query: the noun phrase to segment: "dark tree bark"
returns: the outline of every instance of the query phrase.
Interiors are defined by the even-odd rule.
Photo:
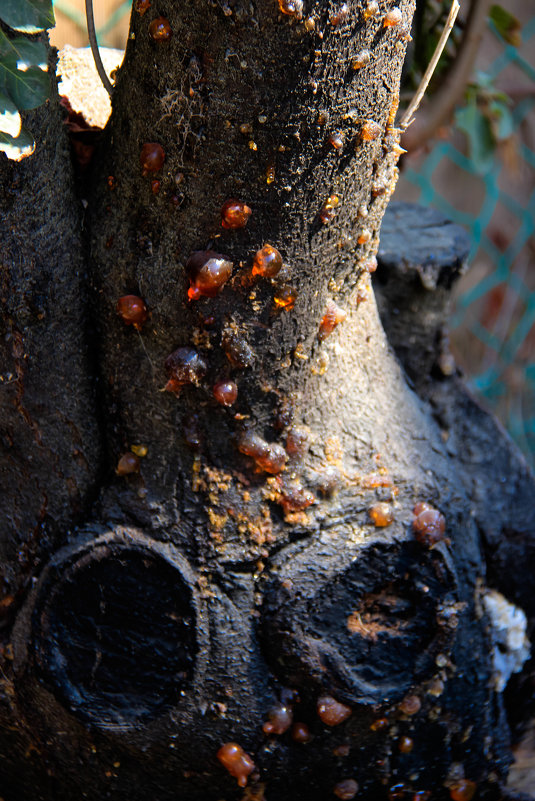
[[[38,141],[34,156],[16,164],[2,158],[2,392],[0,396],[4,637],[0,702],[1,794],[6,801],[102,799],[320,799],[337,797],[449,799],[476,788],[480,798],[501,799],[511,753],[503,697],[494,684],[492,628],[485,599],[489,586],[534,615],[529,577],[533,559],[533,482],[525,464],[497,424],[470,399],[446,358],[444,333],[448,292],[467,254],[460,234],[421,212],[394,210],[376,275],[379,305],[392,350],[380,321],[370,283],[383,213],[395,183],[398,135],[393,118],[412,2],[401,2],[402,23],[390,27],[363,2],[306,4],[304,20],[281,14],[275,0],[227,5],[162,1],[133,12],[129,43],[113,99],[113,112],[88,172],[75,184],[57,95],[28,121]],[[233,263],[232,275],[217,296],[188,300],[187,260],[196,251],[217,251]],[[413,506],[423,502],[441,511],[447,523],[434,544],[415,537]],[[279,250],[285,264],[275,279],[250,275],[254,253],[267,242]],[[151,314],[139,333],[116,314],[117,299],[126,295],[142,296]],[[245,228],[221,227],[221,206],[235,197],[253,209]],[[238,760],[234,779],[217,757],[220,747],[235,741],[256,764]],[[317,336],[327,304],[334,302],[348,314],[328,339]],[[221,378],[238,384],[238,400],[227,408],[217,403],[211,389]],[[154,172],[141,170],[140,153],[147,142],[163,147],[165,159]],[[178,348],[195,348],[194,365],[177,377]],[[161,16],[168,20],[173,36],[154,40],[148,26]],[[327,720],[326,697],[343,705]],[[127,453],[133,473],[117,467]],[[344,140],[339,150],[328,139],[336,133]],[[431,233],[434,253],[422,241]]]

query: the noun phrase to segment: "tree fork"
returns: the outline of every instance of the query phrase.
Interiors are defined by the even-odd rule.
[[[57,334],[58,318],[47,318],[45,359],[40,355],[38,323],[28,320],[27,358],[44,383],[45,397],[62,401],[65,386],[86,427],[82,438],[96,476],[100,447],[105,453],[98,501],[90,506],[92,482],[84,478],[82,511],[48,512],[47,523],[55,538],[46,540],[16,518],[2,541],[8,565],[15,565],[14,542],[38,540],[40,555],[10,603],[4,650],[1,725],[2,793],[6,800],[103,798],[231,799],[416,798],[467,798],[478,788],[479,798],[499,799],[509,760],[504,704],[493,688],[492,643],[485,601],[485,550],[470,508],[468,465],[459,470],[431,413],[433,400],[412,393],[381,328],[370,284],[382,215],[395,182],[399,135],[394,126],[399,76],[413,6],[354,2],[337,6],[278,4],[147,3],[137,0],[124,64],[113,97],[113,112],[85,189],[90,301],[85,301],[80,238],[68,245],[74,261],[62,262],[70,298],[77,332],[86,312],[98,331],[98,347],[76,339],[68,319],[65,363]],[[23,181],[16,217],[26,214],[28,250],[35,255],[40,241],[29,199],[43,163],[61,154],[58,190],[74,200],[54,100],[42,119],[54,121],[49,143],[25,164],[2,166]],[[284,265],[274,277],[265,276],[259,251],[268,244],[281,253]],[[72,449],[73,424],[58,432],[38,408],[39,427]],[[62,204],[61,224],[79,233],[74,204]],[[16,276],[17,255],[7,228],[7,274]],[[83,365],[70,384],[55,364]],[[34,495],[28,489],[27,520],[38,519]],[[92,373],[97,385],[96,416],[89,411]],[[22,487],[27,473],[6,461]],[[40,464],[39,481],[57,486]],[[19,415],[17,433],[29,423]]]

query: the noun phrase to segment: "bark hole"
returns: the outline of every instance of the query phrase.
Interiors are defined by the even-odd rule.
[[[319,681],[323,687],[354,703],[396,702],[416,681],[428,677],[435,671],[437,656],[444,658],[452,649],[454,628],[448,624],[448,609],[456,610],[455,577],[441,552],[424,553],[410,542],[395,546],[376,543],[337,576],[326,575],[324,581],[316,583],[312,593],[301,594],[296,576],[283,578],[281,584],[269,595],[265,610],[266,630],[271,652],[277,654],[277,673],[290,683],[306,684],[310,677]]]
[[[159,555],[131,547],[98,546],[69,564],[59,564],[43,588],[34,612],[34,648],[39,671],[44,679],[53,685],[55,694],[77,714],[103,727],[124,726],[163,712],[175,703],[179,693],[192,677],[196,652],[195,614],[191,591],[177,569]]]

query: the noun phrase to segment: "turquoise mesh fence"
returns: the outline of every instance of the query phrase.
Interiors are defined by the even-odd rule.
[[[476,270],[476,280],[469,274],[462,280],[455,299],[455,307],[451,322],[452,347],[472,389],[497,415],[524,452],[531,464],[535,463],[535,296],[535,152],[534,148],[535,68],[527,59],[535,53],[535,18],[523,27],[521,45],[517,48],[504,43],[499,54],[485,70],[486,76],[499,85],[500,77],[515,75],[522,89],[512,108],[514,127],[513,153],[516,164],[512,167],[497,152],[490,169],[480,175],[467,155],[465,136],[455,133],[446,141],[435,141],[427,155],[407,159],[396,199],[407,198],[440,209],[451,219],[468,229],[472,242],[470,261]],[[472,214],[466,207],[458,187],[467,198],[472,198],[475,206]],[[453,199],[448,197],[447,185],[456,181],[458,185]]]
[[[132,0],[126,0],[116,7],[102,25],[96,27],[96,34],[99,45],[104,47],[106,46],[115,47],[116,43],[112,41],[108,38],[111,31],[123,20],[130,15],[132,4]],[[74,6],[67,0],[53,0],[53,4],[55,9],[56,14],[62,15],[75,25],[87,40],[86,31],[86,21],[85,14],[80,10]]]
[[[451,320],[452,348],[471,388],[499,418],[524,452],[531,464],[535,465],[535,271],[535,65],[535,18],[523,25],[521,46],[517,47],[504,43],[491,26],[481,51],[491,50],[491,61],[483,64],[486,77],[498,84],[503,76],[520,82],[524,90],[513,100],[514,144],[514,168],[497,152],[491,167],[481,175],[467,154],[465,136],[454,130],[447,141],[434,141],[427,155],[407,157],[396,196],[436,207],[469,231],[472,241],[470,260],[474,266],[460,283]],[[130,14],[131,0],[118,4],[96,32],[101,46],[111,45],[110,32]],[[85,16],[66,0],[54,0],[56,10],[85,32]],[[488,36],[494,43],[489,49]]]

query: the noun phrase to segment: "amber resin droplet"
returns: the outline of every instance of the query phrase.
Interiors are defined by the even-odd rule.
[[[397,32],[397,36],[400,41],[405,42],[411,42],[412,40],[411,31],[411,27],[409,23],[405,23],[399,27]]]
[[[293,512],[298,512],[302,511],[312,504],[316,503],[317,500],[313,493],[304,487],[299,478],[295,477],[288,480],[280,479],[280,503],[286,513]]]
[[[375,504],[368,509],[369,516],[376,527],[385,527],[391,524],[394,518],[392,507],[388,503],[380,502]]]
[[[388,719],[385,717],[376,719],[370,726],[371,731],[380,731],[385,730],[388,726]]]
[[[282,446],[276,443],[271,443],[267,454],[255,459],[257,467],[267,473],[275,475],[285,470],[287,460],[288,460],[287,454]]]
[[[331,727],[337,726],[346,720],[351,716],[352,712],[351,708],[339,702],[331,696],[321,696],[317,702],[317,713],[323,723]]]
[[[467,779],[459,779],[449,786],[451,801],[471,801],[475,794],[477,787],[476,783]]]
[[[150,0],[136,0],[135,7],[136,13],[137,11],[142,17],[151,6]]]
[[[149,142],[144,144],[141,149],[140,158],[143,174],[145,175],[151,172],[158,172],[162,167],[165,160],[165,153],[161,145],[153,142]]]
[[[126,295],[118,299],[116,306],[116,312],[122,319],[126,325],[133,325],[136,329],[141,330],[143,323],[146,321],[148,314],[146,305],[142,298],[134,295]]]
[[[371,189],[371,193],[373,198],[385,195],[387,192],[389,187],[387,182],[383,180],[373,183]]]
[[[286,451],[293,456],[301,456],[308,450],[310,439],[310,432],[307,427],[293,426],[287,431],[286,446]]]
[[[328,138],[328,142],[335,150],[339,151],[343,149],[344,145],[344,138],[342,132],[332,132]]]
[[[369,242],[372,236],[372,232],[367,229],[363,229],[360,233],[357,239],[357,242],[360,246]]]
[[[207,371],[207,366],[205,362],[195,349],[188,347],[181,347],[168,356],[165,362],[165,368],[168,378],[165,389],[178,395],[182,387],[187,384],[193,384],[197,387]]]
[[[369,2],[365,9],[363,13],[364,19],[367,20],[376,16],[379,12],[379,6],[377,0],[372,0],[372,2]]]
[[[409,753],[413,750],[414,744],[413,740],[407,736],[402,736],[398,742],[398,748],[401,753]]]
[[[121,476],[139,472],[140,468],[140,460],[134,453],[128,452],[121,456],[117,464],[116,471],[117,475]]]
[[[349,8],[347,3],[343,3],[341,7],[330,16],[329,20],[330,26],[336,27],[340,25],[348,19],[349,15]]]
[[[256,253],[254,260],[252,271],[252,275],[259,275],[263,277],[274,278],[280,271],[283,264],[282,256],[278,250],[267,243]]]
[[[400,24],[402,20],[402,11],[397,7],[395,7],[388,11],[383,20],[383,27],[394,27]]]
[[[113,191],[116,188],[117,184],[116,178],[112,175],[109,175],[107,179],[108,188]]]
[[[343,801],[349,801],[355,797],[359,788],[358,783],[352,779],[346,779],[336,784],[333,790],[334,795]]]
[[[419,697],[415,695],[409,695],[402,701],[399,707],[400,711],[406,715],[411,716],[416,714],[420,711],[421,707],[421,701]]]
[[[412,524],[416,539],[421,544],[429,548],[444,539],[446,523],[444,516],[439,511],[429,504],[421,502],[416,504],[413,510],[414,515]]]
[[[268,721],[265,722],[262,727],[265,734],[280,735],[286,732],[291,726],[293,718],[293,713],[291,707],[283,704],[279,704],[268,711]]]
[[[335,217],[335,213],[334,209],[339,205],[339,197],[336,195],[330,195],[323,204],[323,205],[319,213],[319,219],[322,224],[327,224],[332,221]]]
[[[319,341],[322,341],[330,336],[333,332],[337,325],[345,321],[347,314],[344,310],[339,307],[330,299],[327,303],[326,310],[324,314],[319,327],[318,336]]]
[[[283,14],[294,17],[299,20],[302,16],[303,8],[303,4],[302,0],[278,0],[279,9]]]
[[[227,229],[239,229],[246,226],[252,211],[244,202],[234,199],[228,199],[223,205],[221,210],[222,226]]]
[[[297,291],[291,287],[281,287],[274,297],[274,303],[276,307],[289,311],[294,308],[297,297]]]
[[[369,63],[371,59],[371,54],[369,50],[365,49],[357,54],[352,61],[352,69],[356,70],[360,69]]]
[[[156,41],[166,41],[170,39],[172,35],[172,30],[169,21],[163,17],[158,17],[151,22],[149,26],[149,33],[152,39]]]
[[[434,697],[439,697],[443,694],[445,687],[444,683],[441,679],[435,678],[430,683],[427,688],[427,693]]]
[[[206,251],[196,251],[189,257],[185,267],[186,273],[190,281],[190,287],[188,291],[189,300],[198,300],[201,296],[210,297],[215,297],[231,276],[233,264],[227,257],[210,250]]]
[[[379,124],[372,120],[367,120],[363,122],[360,133],[360,139],[365,142],[369,141],[373,141],[377,139],[380,135],[382,130]]]
[[[321,224],[326,224],[330,223],[334,219],[336,215],[334,209],[330,208],[325,208],[325,207],[320,210],[319,217]]]
[[[213,394],[216,401],[220,404],[227,407],[231,406],[236,402],[238,394],[238,388],[236,383],[229,380],[222,380],[217,382],[213,387]]]
[[[223,745],[217,752],[217,758],[229,773],[236,779],[240,787],[245,787],[247,784],[248,776],[252,773],[255,768],[255,764],[249,755],[236,743],[229,742]]]
[[[251,429],[242,433],[238,440],[238,450],[253,459],[258,469],[274,475],[282,472],[285,468],[288,457],[283,447],[277,443],[268,443],[258,434]]]
[[[276,174],[275,169],[274,167],[270,165],[266,169],[266,180],[267,184],[272,184],[275,180]]]
[[[292,728],[291,735],[293,740],[298,743],[303,744],[309,743],[312,739],[312,736],[310,732],[309,728],[305,723],[299,722],[295,722]]]
[[[146,457],[148,452],[148,447],[145,445],[141,444],[139,445],[132,445],[131,447],[131,451],[137,456],[141,458],[142,458]]]
[[[151,182],[151,190],[154,195],[158,194],[160,190],[161,184],[161,182],[157,179],[152,179]]]

